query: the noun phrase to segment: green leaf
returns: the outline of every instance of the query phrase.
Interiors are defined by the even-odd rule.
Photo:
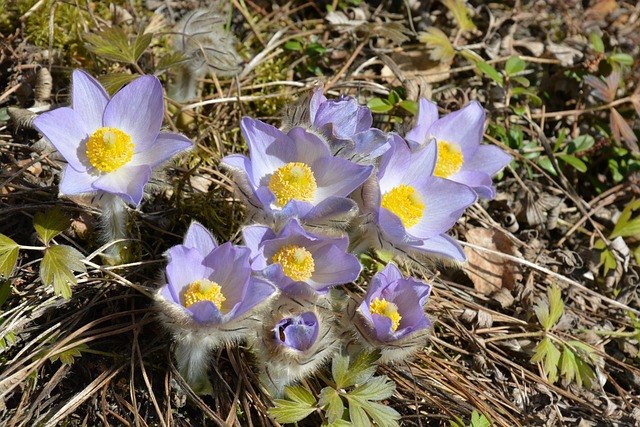
[[[377,426],[382,427],[398,427],[399,425],[397,421],[401,418],[400,414],[392,408],[388,406],[379,403],[373,402],[368,402],[361,407],[366,411],[369,416],[373,419]]]
[[[55,294],[67,299],[71,297],[71,290],[70,285],[78,283],[72,271],[85,272],[87,267],[80,261],[85,257],[81,253],[74,248],[64,245],[56,245],[46,249],[40,268],[40,275],[42,282],[46,285],[53,283]]]
[[[558,151],[561,148],[567,133],[566,128],[562,128],[558,136],[555,145],[554,143],[553,151],[554,153]]]
[[[560,351],[555,346],[548,337],[544,337],[539,344],[535,348],[533,357],[531,358],[531,362],[534,363],[542,362],[543,364],[544,370],[550,383],[554,383],[558,378],[558,365],[561,355]]]
[[[291,51],[297,51],[302,52],[303,48],[302,44],[300,42],[293,40],[289,40],[291,41],[287,41],[284,45],[284,48]]]
[[[0,233],[0,277],[4,277],[6,278],[10,276],[16,264],[19,250],[19,245],[14,241],[10,238]]]
[[[284,391],[287,398],[295,402],[308,404],[312,406],[316,404],[316,400],[310,391],[303,387],[299,386],[286,386]]]
[[[395,383],[391,381],[385,375],[372,378],[349,393],[350,396],[359,398],[365,400],[381,400],[389,398],[395,390]]]
[[[282,423],[295,423],[305,418],[315,411],[315,407],[307,405],[306,403],[294,402],[287,400],[277,399],[273,401],[277,406],[268,410],[269,414],[279,422]]]
[[[491,423],[489,419],[487,419],[484,415],[479,413],[475,410],[472,412],[471,419],[471,427],[490,427]]]
[[[334,358],[332,362],[332,375],[338,389],[344,389],[354,385],[363,383],[373,376],[377,367],[375,363],[380,357],[380,352],[376,351],[370,353],[366,352],[360,353],[354,363],[349,364],[350,359],[348,355],[340,355]]]
[[[548,288],[549,307],[550,307],[549,317],[549,321],[551,326],[555,325],[561,317],[563,313],[564,309],[564,303],[561,296],[561,290],[554,283],[552,286]]]
[[[52,238],[53,238],[67,229],[70,225],[70,219],[65,216],[60,208],[61,207],[55,207],[45,212],[39,212],[34,215],[34,226],[37,233],[43,241],[45,245],[48,245]]]
[[[614,53],[607,58],[607,61],[611,63],[612,62],[617,63],[621,65],[632,66],[634,61],[633,57],[627,54],[623,53]]]
[[[101,75],[98,79],[101,84],[110,95],[115,94],[121,87],[140,76],[137,74],[133,74],[115,73],[102,76]]]
[[[132,45],[133,55],[133,59],[132,63],[136,63],[151,43],[152,37],[153,35],[149,33],[138,33],[135,38]]]
[[[386,99],[380,98],[373,98],[366,104],[372,112],[381,113],[385,113],[393,109],[393,105]]]
[[[640,199],[634,199],[628,204],[622,212],[614,228],[610,237],[611,239],[615,239],[617,237],[625,237],[640,236],[640,214],[633,219],[630,218],[635,211],[640,209]]]
[[[357,400],[349,400],[349,417],[354,427],[371,427],[371,423],[366,413],[362,407]]]
[[[497,70],[491,65],[483,61],[477,63],[476,66],[485,74],[501,86],[504,82],[503,78]]]
[[[418,115],[418,103],[414,101],[408,100],[402,100],[398,105],[405,110],[414,115]]]
[[[390,104],[394,105],[398,103],[401,99],[397,92],[395,90],[391,90],[388,96],[388,100]]]
[[[564,346],[560,363],[560,374],[564,377],[567,382],[572,382],[576,377],[577,366],[574,353],[568,346]],[[580,387],[582,382],[579,377],[577,383]]]
[[[323,425],[325,427],[353,427],[353,424],[350,422],[343,419],[338,419],[333,422],[329,424]]]
[[[189,60],[188,59],[183,52],[174,51],[165,55],[161,57],[156,68],[158,70],[164,70],[181,64]]]
[[[538,158],[537,162],[542,168],[546,170],[550,173],[555,176],[557,175],[557,172],[554,167],[550,159],[546,156],[542,156]]]
[[[595,139],[590,135],[581,135],[573,139],[573,140],[569,145],[567,151],[569,154],[578,153],[590,149],[595,143]]]
[[[82,357],[82,352],[90,348],[85,344],[81,344],[62,352],[53,355],[49,357],[50,362],[54,362],[59,359],[63,364],[70,365],[74,364],[75,358]]]
[[[568,154],[558,153],[556,156],[579,171],[584,173],[588,170],[587,166],[583,161],[576,157],[570,154]]]
[[[326,387],[321,390],[319,397],[318,406],[324,409],[328,422],[332,425],[337,420],[342,418],[345,410],[343,401],[338,392],[333,387]]]
[[[596,52],[603,53],[605,52],[605,49],[604,44],[602,39],[599,35],[595,33],[591,33],[590,36],[591,45]]]
[[[314,42],[309,45],[306,49],[305,53],[311,57],[315,57],[320,55],[326,53],[326,48],[320,44]]]
[[[540,98],[533,92],[532,91],[522,87],[515,87],[511,89],[511,94],[512,96],[519,95],[524,95],[528,97],[535,106],[540,106],[542,102]]]
[[[510,79],[513,82],[515,82],[519,84],[525,88],[527,88],[530,86],[530,82],[526,77],[522,76],[511,76]]]
[[[507,61],[505,65],[505,73],[510,76],[518,73],[524,70],[526,66],[525,62],[517,56],[511,56]]]
[[[134,53],[129,44],[127,36],[121,28],[114,27],[92,34],[84,34],[85,43],[86,48],[97,55],[109,60],[117,62],[133,63]]]

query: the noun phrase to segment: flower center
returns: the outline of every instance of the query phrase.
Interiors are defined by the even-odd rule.
[[[210,301],[220,310],[223,302],[227,300],[221,292],[221,286],[214,282],[207,279],[200,280],[197,280],[191,283],[185,294],[185,307],[189,307],[194,304],[201,301]]]
[[[375,298],[375,300],[371,302],[370,307],[370,314],[376,314],[390,318],[392,322],[392,331],[394,332],[398,329],[401,318],[402,318],[398,312],[398,308],[396,304],[388,302],[384,299]]]
[[[389,210],[400,218],[403,224],[407,229],[415,225],[419,222],[423,215],[425,207],[420,196],[413,187],[402,184],[388,192],[382,197],[381,206]]]
[[[460,148],[457,144],[444,141],[437,141],[438,151],[438,156],[434,173],[435,176],[447,178],[460,170],[464,162],[463,155]]]
[[[315,269],[315,263],[312,255],[306,248],[293,245],[286,245],[279,250],[272,258],[273,263],[277,263],[281,264],[285,274],[292,279],[296,281],[306,281],[311,277]]]
[[[129,135],[117,128],[104,127],[97,130],[88,138],[86,149],[86,153],[92,166],[103,172],[111,172],[116,170],[130,161],[134,151],[134,146]]]
[[[310,202],[314,198],[317,188],[317,184],[311,168],[306,164],[299,162],[290,162],[280,168],[273,173],[268,188],[275,194],[278,206],[282,207],[292,199]]]

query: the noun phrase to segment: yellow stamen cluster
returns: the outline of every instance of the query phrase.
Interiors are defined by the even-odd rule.
[[[290,162],[273,173],[268,186],[271,191],[275,194],[278,206],[282,207],[292,199],[310,202],[314,199],[317,188],[317,184],[313,172],[309,166],[300,162]]]
[[[220,311],[222,304],[226,299],[221,291],[221,286],[214,282],[207,279],[200,279],[202,280],[197,280],[191,283],[184,296],[185,300],[185,307],[189,307],[194,304],[201,301],[211,301]]]
[[[435,176],[447,178],[459,171],[464,162],[463,155],[460,148],[457,144],[444,141],[437,141],[438,149],[438,156],[434,173]]]
[[[134,152],[134,146],[129,135],[117,128],[104,127],[97,130],[88,138],[86,149],[86,153],[92,166],[103,172],[111,172],[121,167],[130,161]]]
[[[401,318],[402,318],[398,312],[398,308],[396,304],[388,302],[384,299],[375,298],[370,304],[370,313],[385,316],[391,319],[392,323],[392,331],[394,332],[398,329],[400,322]]]
[[[403,224],[407,229],[417,224],[423,216],[425,207],[420,196],[413,187],[401,184],[385,194],[382,198],[381,206],[389,210],[398,216],[401,220]]]
[[[294,245],[286,245],[279,250],[272,258],[272,262],[281,264],[285,274],[292,279],[296,281],[305,281],[309,279],[315,270],[315,263],[312,255],[306,248]]]

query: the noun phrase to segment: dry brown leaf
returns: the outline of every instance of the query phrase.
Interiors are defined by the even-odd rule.
[[[465,252],[467,259],[465,270],[472,281],[476,290],[487,295],[491,294],[503,288],[513,289],[516,279],[517,266],[503,257],[487,252],[465,247]],[[511,255],[517,255],[518,251],[513,244],[502,231],[495,229],[486,229],[478,227],[467,230],[465,236],[469,243],[491,250]]]
[[[595,20],[603,20],[609,14],[614,11],[618,8],[617,0],[598,0],[594,5],[587,9],[585,14],[588,19]]]

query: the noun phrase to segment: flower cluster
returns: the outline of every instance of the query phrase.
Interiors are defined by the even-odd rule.
[[[432,286],[411,277],[405,277],[392,262],[370,279],[365,296],[345,296],[331,289],[357,281],[362,269],[357,254],[372,250],[389,251],[401,260],[405,255],[436,257],[464,261],[464,253],[455,240],[445,234],[478,197],[494,197],[491,176],[510,161],[510,157],[495,147],[481,145],[485,114],[476,102],[439,120],[435,104],[421,99],[417,125],[404,137],[372,128],[372,114],[351,97],[328,100],[318,87],[306,103],[289,112],[286,131],[248,117],[241,121],[241,129],[249,148],[249,155],[229,155],[221,161],[231,172],[239,194],[247,209],[247,225],[242,229],[243,246],[217,245],[201,224],[193,223],[182,244],[168,250],[167,281],[156,297],[179,344],[176,353],[181,370],[191,384],[203,389],[201,382],[206,370],[203,353],[222,343],[246,342],[259,362],[261,381],[273,395],[281,395],[286,385],[310,375],[341,349],[351,352],[380,350],[382,362],[399,362],[423,346],[431,323],[423,311]]]
[[[193,221],[181,244],[169,248],[162,287],[154,294],[160,317],[175,339],[175,354],[181,374],[195,390],[204,394],[212,390],[207,374],[212,349],[245,342],[260,362],[260,379],[273,395],[281,395],[286,385],[310,375],[339,351],[380,350],[383,362],[399,362],[420,348],[431,324],[423,311],[432,287],[420,280],[404,276],[392,262],[370,278],[365,296],[331,289],[358,281],[362,270],[358,255],[368,251],[387,251],[401,261],[406,257],[434,257],[464,261],[464,252],[447,232],[478,197],[492,198],[495,193],[490,178],[511,160],[497,147],[481,145],[485,112],[474,102],[439,119],[436,104],[420,99],[417,125],[404,136],[374,128],[371,111],[351,97],[327,99],[319,86],[305,103],[288,111],[286,131],[246,116],[240,127],[249,148],[249,155],[229,155],[221,161],[232,173],[239,194],[247,208],[247,224],[242,231],[242,246],[227,241],[219,246],[209,229]],[[139,205],[153,169],[193,143],[179,134],[160,132],[164,104],[161,83],[153,76],[138,77],[110,98],[97,81],[82,71],[73,72],[73,104],[38,116],[33,125],[50,141],[67,161],[60,187],[62,194],[94,194],[98,200],[110,200],[111,206]],[[123,225],[115,214],[123,208],[105,211],[106,223]],[[111,232],[110,239],[121,237]]]

